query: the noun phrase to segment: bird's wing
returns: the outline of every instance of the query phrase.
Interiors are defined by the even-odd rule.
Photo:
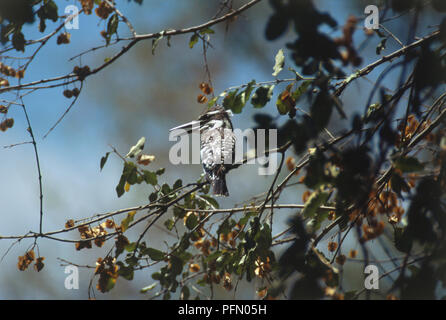
[[[201,159],[205,170],[211,170],[223,164],[232,164],[234,160],[235,139],[235,135],[231,129],[224,129],[221,128],[217,129],[204,131],[201,135]]]
[[[234,134],[232,130],[225,128],[224,131],[221,143],[221,147],[222,151],[221,150],[222,162],[225,164],[232,164],[235,158],[235,151],[234,153],[236,139]]]
[[[221,138],[219,130],[207,130],[202,132],[200,137],[201,139],[201,158],[205,171],[211,170],[217,165],[221,163]]]

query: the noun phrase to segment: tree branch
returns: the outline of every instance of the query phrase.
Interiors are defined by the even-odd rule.
[[[374,62],[352,74],[343,81],[341,82],[339,87],[335,90],[334,95],[339,97],[345,89],[352,81],[364,76],[368,74],[372,71],[378,66],[386,62],[393,60],[393,59],[403,55],[408,51],[420,46],[421,45],[426,42],[434,39],[439,36],[440,32],[438,30],[422,38],[386,56],[384,56],[380,59]]]

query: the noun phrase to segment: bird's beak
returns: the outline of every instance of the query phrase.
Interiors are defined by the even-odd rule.
[[[169,130],[170,132],[178,130],[185,130],[185,133],[190,134],[193,130],[194,129],[199,129],[200,127],[200,121],[195,121],[197,120],[186,123],[179,126],[172,128]]]
[[[185,132],[183,133],[189,134],[194,130],[199,130],[200,132],[205,129],[209,127],[208,122],[212,119],[203,119],[201,120],[195,120],[181,125],[170,129],[170,132],[178,130],[185,130]],[[218,110],[217,111],[213,111],[206,114],[209,115],[214,115],[218,113],[221,113],[222,111]],[[224,110],[223,112],[226,112],[229,116],[233,116],[233,114],[231,110]]]

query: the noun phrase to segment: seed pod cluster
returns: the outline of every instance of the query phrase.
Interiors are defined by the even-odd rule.
[[[70,43],[70,40],[71,34],[67,32],[59,34],[59,35],[57,39],[57,43],[58,45],[62,44],[66,44]]]

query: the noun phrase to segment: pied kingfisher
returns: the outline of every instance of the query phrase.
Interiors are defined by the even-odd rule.
[[[232,112],[218,105],[209,109],[199,116],[197,120],[173,128],[169,131],[180,129],[186,130],[187,133],[191,133],[194,128],[199,129],[200,137],[200,155],[206,179],[211,185],[213,190],[213,194],[217,196],[229,196],[225,176],[234,160],[235,156],[235,137],[231,120]]]

